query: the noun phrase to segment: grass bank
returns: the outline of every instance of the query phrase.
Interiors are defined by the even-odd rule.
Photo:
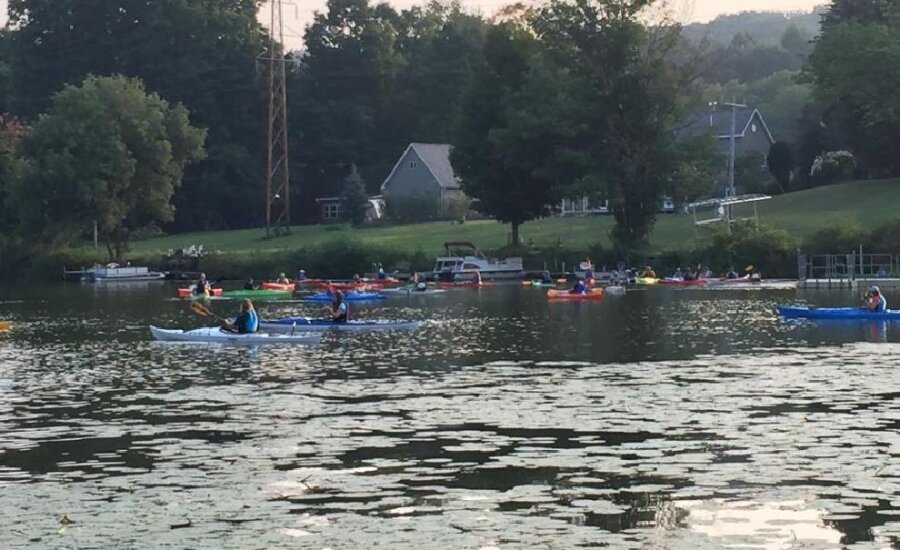
[[[343,226],[293,226],[291,235],[267,240],[262,230],[257,229],[173,235],[133,243],[132,255],[146,258],[160,255],[171,249],[178,249],[202,243],[208,251],[219,251],[226,254],[249,255],[296,251],[330,242],[351,239],[366,245],[407,253],[420,252],[431,258],[442,252],[442,243],[452,240],[470,240],[483,249],[497,249],[507,245],[509,227],[498,222],[486,220],[464,223],[437,222],[387,227],[353,229]],[[894,219],[900,215],[900,179],[853,182],[802,191],[776,197],[758,204],[760,222],[773,228],[784,229],[800,241],[838,219],[855,220],[866,229]],[[607,214],[581,217],[547,218],[526,223],[522,227],[522,242],[537,248],[555,248],[568,251],[584,251],[593,245],[610,246],[609,233],[613,225],[613,218]],[[688,251],[709,241],[707,230],[695,230],[691,215],[679,214],[660,214],[650,241],[652,251]]]

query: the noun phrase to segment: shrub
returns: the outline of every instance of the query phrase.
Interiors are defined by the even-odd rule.
[[[891,221],[883,224],[874,228],[864,241],[864,246],[868,252],[900,254],[900,218]]]
[[[767,276],[793,276],[796,270],[796,253],[799,242],[786,231],[770,228],[750,222],[739,222],[731,225],[730,232],[727,227],[717,228],[713,234],[712,244],[704,250],[699,251],[700,258],[706,258],[711,268],[722,272],[731,266],[739,269],[747,265],[753,265],[756,270]]]
[[[803,243],[803,252],[810,254],[827,254],[842,253],[854,250],[866,239],[865,233],[859,223],[852,219],[844,218],[838,220],[831,226],[819,230],[807,237]]]
[[[815,185],[826,185],[849,179],[853,174],[856,168],[857,164],[855,157],[850,151],[842,150],[824,152],[815,159],[811,166],[809,175]]]

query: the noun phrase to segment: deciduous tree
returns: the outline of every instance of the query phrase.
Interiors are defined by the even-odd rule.
[[[88,232],[95,222],[107,245],[111,259],[122,260],[130,231],[170,221],[174,213],[171,199],[182,178],[185,166],[202,159],[205,131],[191,126],[186,109],[180,105],[171,106],[156,94],[148,94],[139,80],[119,76],[109,77],[89,77],[79,86],[69,85],[55,95],[49,111],[40,117],[23,142],[25,171],[14,191],[26,235],[60,245],[67,245]]]

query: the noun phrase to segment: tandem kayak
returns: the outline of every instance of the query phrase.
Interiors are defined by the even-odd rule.
[[[215,288],[211,289],[209,295],[199,294],[194,294],[192,288],[178,288],[177,291],[178,297],[182,299],[202,299],[207,298],[210,296],[219,296],[223,293],[223,289],[219,288]]]
[[[367,301],[385,299],[385,296],[379,293],[373,292],[349,291],[343,294],[346,301]],[[303,301],[310,302],[332,302],[332,294],[329,292],[317,292],[304,298]]]
[[[800,306],[777,306],[777,310],[779,314],[786,318],[826,319],[845,320],[900,320],[900,310],[889,310],[880,313],[871,311],[865,308],[857,307],[824,308]]]
[[[570,290],[548,290],[547,295],[548,299],[559,300],[600,300],[604,295],[604,291],[599,288],[594,288],[584,292],[574,292]]]
[[[293,294],[293,291],[259,289],[257,290],[238,290],[226,291],[221,293],[221,298],[242,299],[278,299],[291,298]]]
[[[157,341],[178,342],[215,343],[248,345],[263,344],[310,344],[318,342],[320,335],[303,333],[275,335],[261,332],[246,334],[240,334],[224,331],[218,327],[209,327],[190,330],[173,330],[150,326],[150,332]]]
[[[295,284],[293,283],[262,282],[259,289],[265,290],[269,290],[288,291],[293,292],[295,289]]]
[[[272,332],[308,331],[324,331],[328,330],[347,331],[399,330],[415,330],[421,325],[420,321],[368,320],[352,320],[342,323],[338,323],[323,319],[314,319],[303,317],[289,317],[275,320],[266,320],[260,321],[260,330]]]
[[[708,280],[706,279],[693,279],[689,280],[677,278],[668,278],[660,279],[658,280],[658,284],[662,285],[685,286],[695,286],[707,284]]]

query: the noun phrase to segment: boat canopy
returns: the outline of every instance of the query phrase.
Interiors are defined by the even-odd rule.
[[[472,255],[479,257],[484,258],[484,256],[478,249],[474,244],[468,241],[450,241],[444,243],[444,247],[446,251],[447,256],[454,256],[451,252],[451,248],[462,248],[471,250]]]

